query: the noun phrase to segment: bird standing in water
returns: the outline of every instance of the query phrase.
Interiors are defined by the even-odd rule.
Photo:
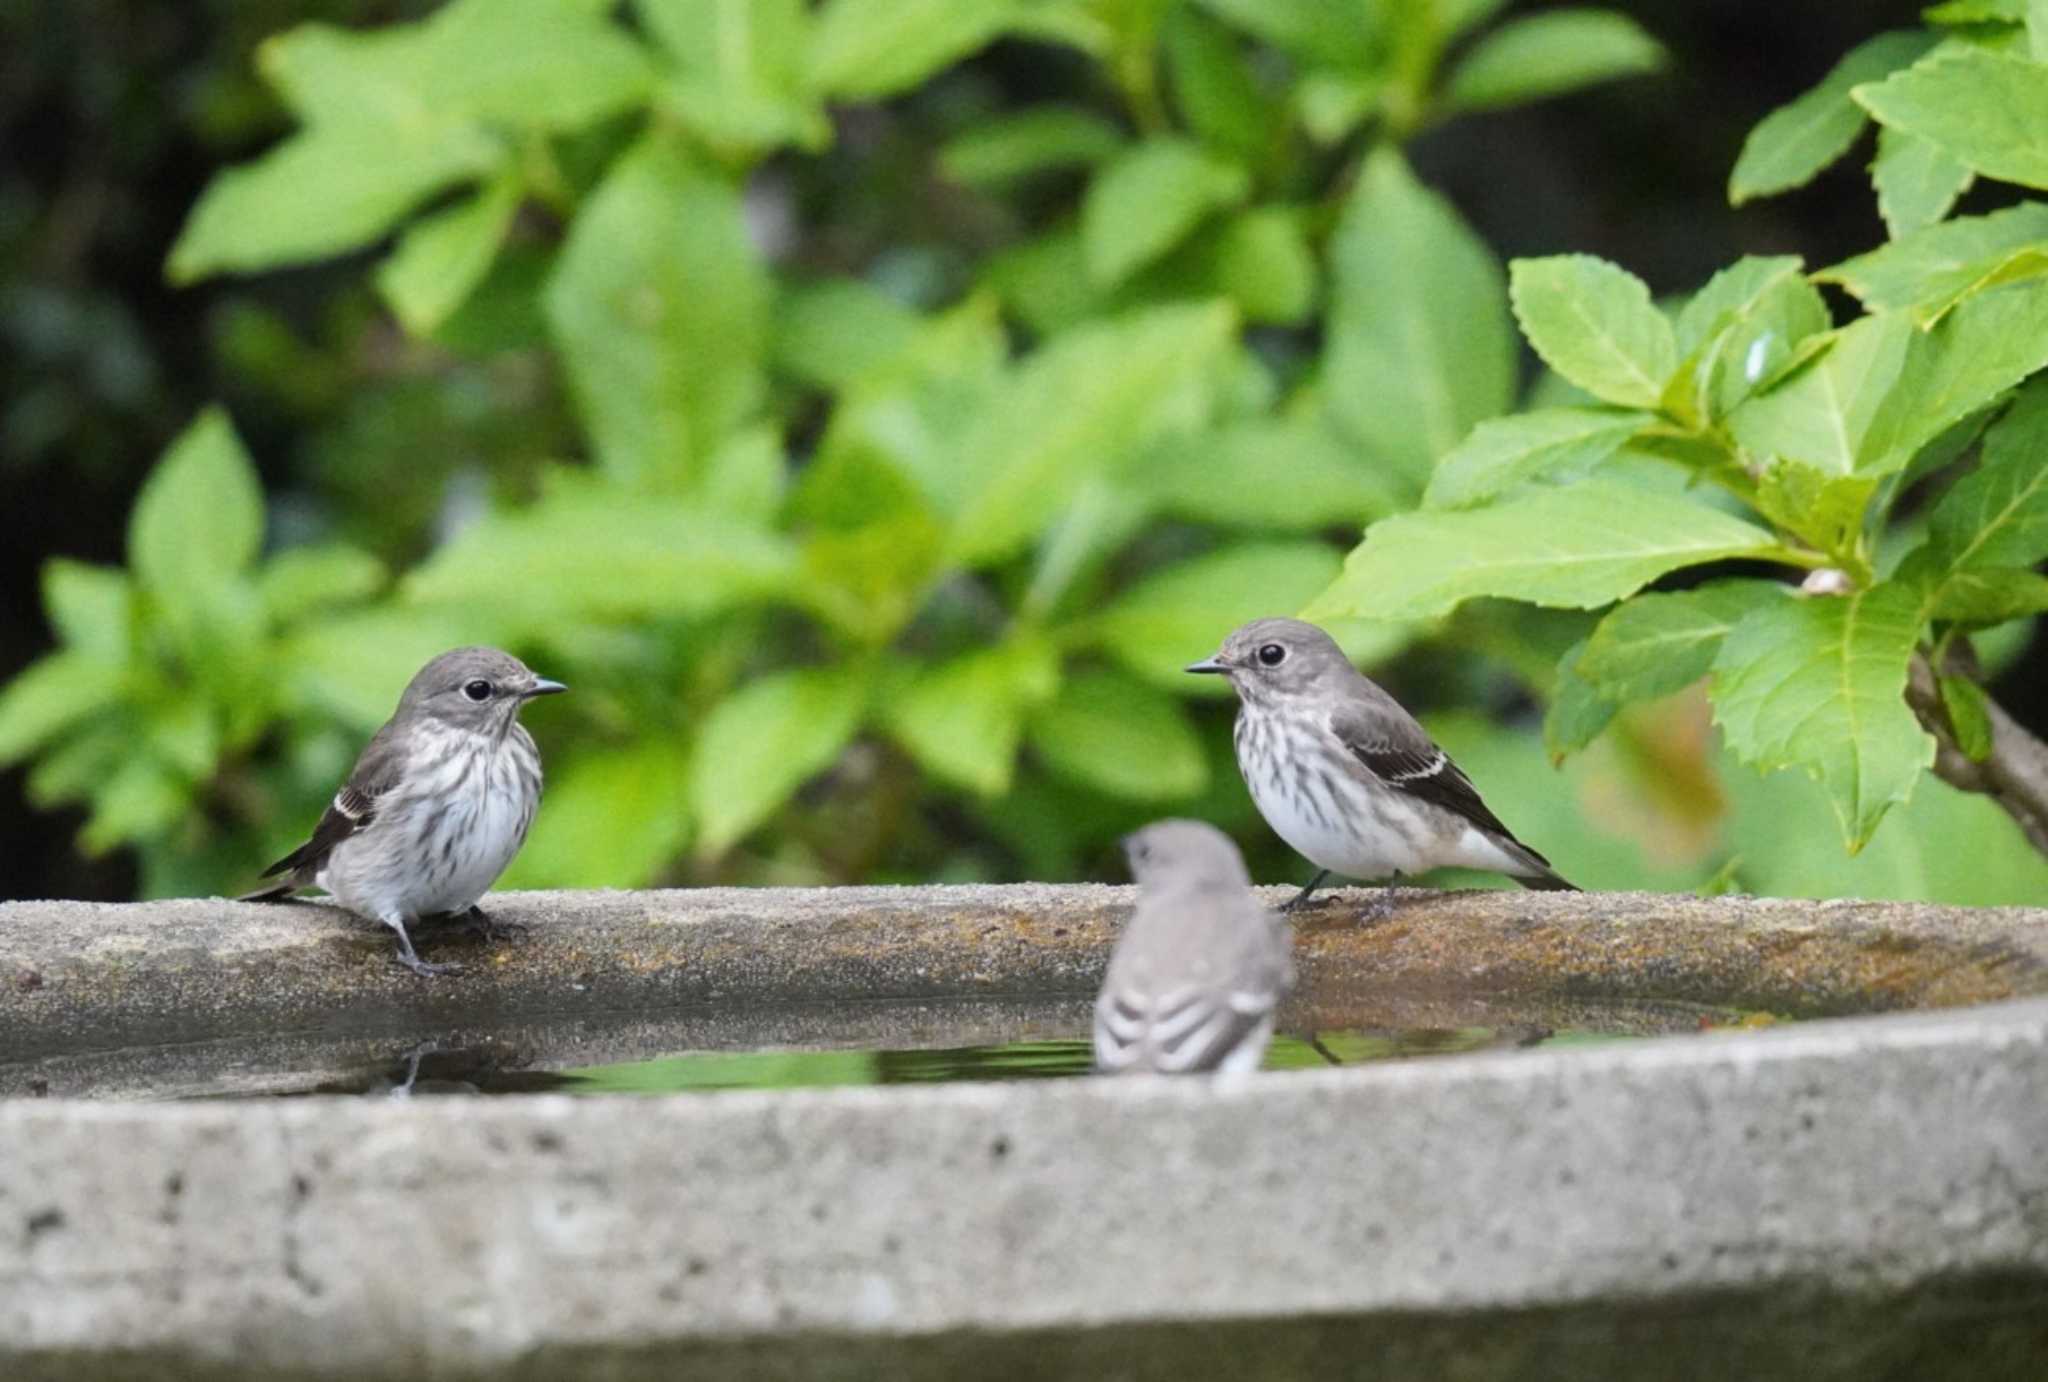
[[[1486,806],[1468,777],[1393,698],[1354,668],[1328,633],[1300,620],[1266,617],[1232,631],[1214,657],[1186,667],[1189,673],[1226,675],[1242,703],[1234,734],[1237,761],[1255,803],[1269,826],[1320,870],[1286,908],[1301,906],[1331,872],[1363,880],[1384,880],[1450,866],[1502,872],[1531,889],[1575,890],[1540,853],[1522,843]]]
[[[417,955],[406,925],[428,915],[461,914],[488,937],[505,933],[476,904],[518,853],[534,817],[542,788],[542,770],[535,742],[516,717],[529,699],[566,690],[562,684],[538,677],[516,658],[494,648],[465,646],[433,658],[409,683],[392,718],[373,736],[307,842],[263,872],[281,880],[240,900],[281,901],[310,886],[325,889],[341,906],[391,927],[398,935],[400,963],[423,977],[455,971],[458,965],[426,963]]]

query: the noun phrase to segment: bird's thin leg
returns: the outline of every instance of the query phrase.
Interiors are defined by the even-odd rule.
[[[1345,1062],[1325,1045],[1318,1034],[1311,1033],[1308,1039],[1309,1046],[1331,1066],[1340,1066]]]
[[[1331,870],[1321,869],[1299,893],[1280,909],[1286,912],[1292,912],[1302,907],[1329,876]]]
[[[386,921],[397,932],[400,949],[398,962],[422,977],[430,977],[461,972],[461,966],[450,963],[431,963],[421,960],[415,950],[401,918],[391,918]]]
[[[488,941],[508,941],[523,937],[530,928],[524,923],[496,920],[483,911],[479,905],[472,905],[462,917],[464,929],[480,936]]]

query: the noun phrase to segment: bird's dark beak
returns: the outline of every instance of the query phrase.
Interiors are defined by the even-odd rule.
[[[564,692],[569,689],[565,684],[538,677],[533,684],[522,693],[523,699]]]
[[[1218,659],[1214,657],[1190,664],[1184,669],[1187,673],[1198,674],[1226,674],[1229,668]]]

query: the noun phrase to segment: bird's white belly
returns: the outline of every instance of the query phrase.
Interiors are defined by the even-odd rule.
[[[1347,877],[1371,881],[1424,872],[1438,865],[1433,832],[1423,814],[1390,791],[1367,795],[1361,786],[1337,775],[1309,774],[1306,782],[1246,772],[1250,792],[1264,819],[1285,842],[1316,866]]]
[[[522,843],[536,803],[508,753],[497,753],[481,769],[460,777],[462,789],[446,780],[407,794],[404,799],[382,803],[372,827],[338,844],[316,881],[349,909],[387,921],[463,911],[475,904],[509,865]]]

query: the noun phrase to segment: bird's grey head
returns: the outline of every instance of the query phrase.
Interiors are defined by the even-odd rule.
[[[1230,633],[1212,658],[1187,666],[1187,672],[1226,675],[1242,701],[1271,701],[1309,694],[1337,678],[1340,685],[1356,672],[1336,642],[1320,628],[1296,619],[1275,617],[1253,620]]]
[[[1235,885],[1249,886],[1249,878],[1237,847],[1222,831],[1203,822],[1171,818],[1148,825],[1125,838],[1124,847],[1133,878],[1143,889],[1163,885],[1209,887]]]
[[[515,657],[490,647],[463,647],[446,652],[431,660],[406,687],[397,712],[400,718],[433,721],[454,728],[498,736],[505,734],[528,699],[567,690],[563,684],[540,678]]]

